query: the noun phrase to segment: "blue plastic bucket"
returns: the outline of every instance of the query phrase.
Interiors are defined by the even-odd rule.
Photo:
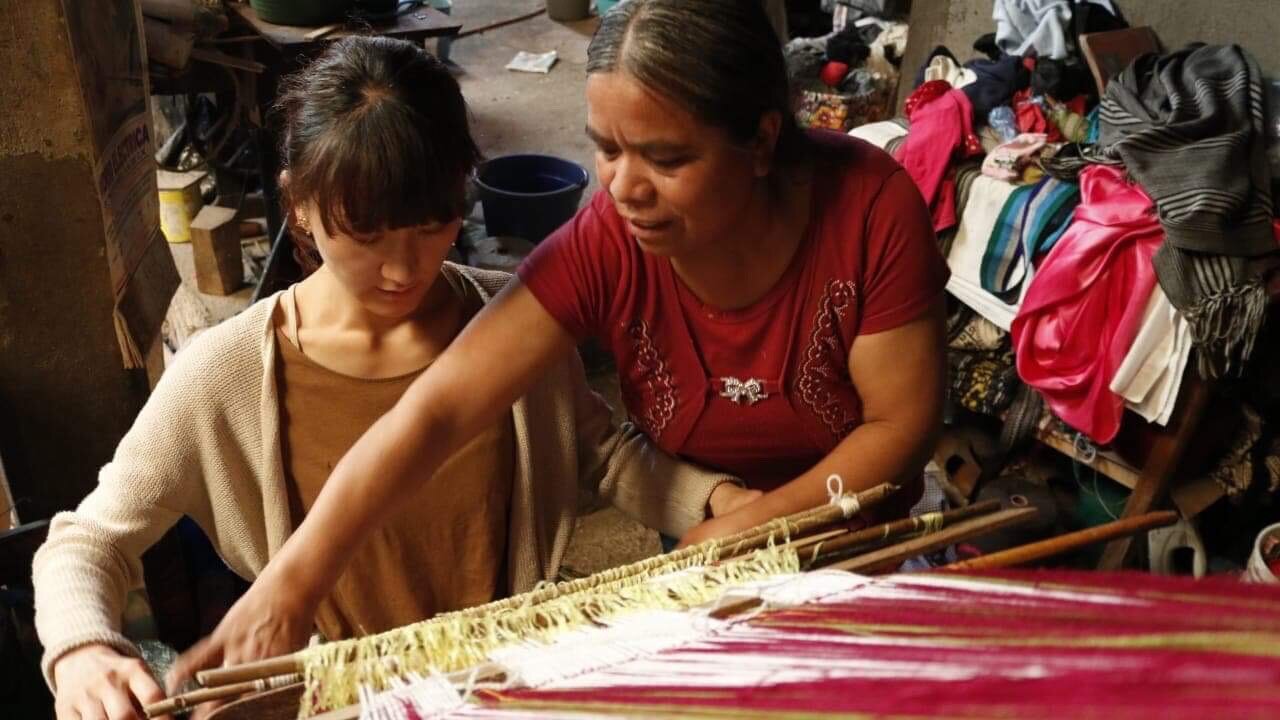
[[[599,16],[603,16],[615,6],[618,2],[618,0],[596,0],[597,13]]]
[[[588,170],[573,162],[552,156],[530,154],[501,156],[482,164],[477,172],[476,184],[483,209],[487,232],[491,236],[515,236],[537,243],[571,218],[576,212],[583,193],[589,182]]]

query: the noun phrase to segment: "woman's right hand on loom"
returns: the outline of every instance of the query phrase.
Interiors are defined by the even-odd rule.
[[[91,644],[70,651],[57,660],[52,669],[56,693],[55,709],[58,720],[142,720],[145,716],[140,708],[164,700],[164,694],[142,660],[123,655],[111,647],[101,644]]]
[[[171,691],[202,670],[235,665],[285,655],[304,647],[314,623],[314,615],[318,602],[302,591],[303,582],[289,580],[287,575],[269,565],[226,614],[212,634],[198,642],[179,657],[170,670],[166,682]]]

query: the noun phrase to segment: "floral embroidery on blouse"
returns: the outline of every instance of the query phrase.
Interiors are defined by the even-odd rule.
[[[814,321],[809,343],[804,354],[796,390],[802,402],[823,422],[835,438],[841,438],[850,433],[857,425],[835,391],[835,387],[851,384],[846,362],[832,362],[832,357],[840,355],[840,343],[837,336],[839,323],[857,300],[856,284],[852,281],[833,279],[827,283]]]
[[[635,364],[646,391],[645,396],[639,400],[644,408],[639,419],[648,434],[655,438],[661,434],[674,416],[677,400],[671,372],[666,362],[659,353],[650,333],[648,324],[644,321],[635,321],[628,326],[627,331],[635,348]]]

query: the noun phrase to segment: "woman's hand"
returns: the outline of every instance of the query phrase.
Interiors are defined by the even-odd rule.
[[[680,540],[675,549],[678,550],[704,542],[712,539],[724,537],[731,535],[743,529],[736,523],[732,521],[732,515],[728,516],[717,517],[704,521],[688,531]]]
[[[687,532],[680,540],[677,549],[697,544],[708,540],[727,537],[758,526],[776,515],[768,506],[768,497],[757,491],[743,490],[739,488],[739,492],[752,493],[752,497],[738,505],[730,512],[704,521]]]
[[[195,644],[174,663],[167,678],[167,684],[171,692],[200,671],[221,666],[225,667],[287,654],[304,647],[313,627],[315,610],[318,603],[300,590],[300,584],[287,581],[272,573],[269,567],[231,608],[211,635]]]
[[[109,646],[98,644],[90,644],[76,649],[62,656],[52,667],[54,683],[57,689],[55,705],[57,720],[144,720],[143,706],[162,701],[165,696],[142,660],[125,656]]]
[[[730,482],[726,482],[717,486],[712,492],[708,501],[709,514],[713,517],[719,517],[729,514],[761,497],[763,493],[758,490],[747,489]]]

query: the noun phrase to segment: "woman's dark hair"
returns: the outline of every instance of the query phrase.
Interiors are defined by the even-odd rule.
[[[481,156],[468,127],[467,109],[458,84],[441,62],[418,46],[390,38],[357,36],[337,40],[305,68],[283,81],[277,107],[283,122],[281,153],[287,179],[280,188],[305,270],[312,270],[320,263],[312,240],[296,230],[300,202],[315,202],[326,231],[359,234],[452,220],[465,214],[467,181]]]
[[[733,141],[745,145],[757,135],[761,118],[771,110],[781,113],[782,126],[775,150],[775,165],[796,165],[808,158],[808,142],[792,115],[790,86],[780,42],[760,0],[625,0],[604,16],[588,48],[587,74],[623,71],[651,90],[675,101],[706,125],[724,130]]]

